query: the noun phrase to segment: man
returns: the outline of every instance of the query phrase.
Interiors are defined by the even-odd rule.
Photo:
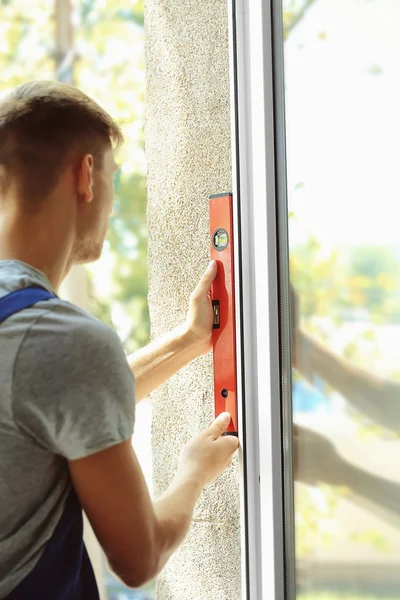
[[[0,104],[0,316],[0,483],[0,599],[91,600],[99,598],[94,577],[82,540],[82,506],[113,569],[128,586],[136,587],[156,576],[187,533],[196,501],[203,487],[216,479],[230,462],[239,442],[231,436],[222,436],[230,421],[225,413],[183,448],[176,476],[163,496],[152,503],[131,444],[134,416],[134,377],[137,402],[195,357],[210,351],[212,312],[209,290],[217,269],[212,262],[192,294],[186,322],[162,340],[149,345],[127,361],[116,333],[78,308],[53,296],[72,265],[96,260],[100,255],[113,202],[113,175],[116,169],[112,143],[122,143],[121,132],[106,112],[76,88],[52,82],[34,82],[19,87]],[[52,295],[18,312],[17,303],[32,304],[31,293]]]

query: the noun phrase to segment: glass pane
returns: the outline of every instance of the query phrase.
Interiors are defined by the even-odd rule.
[[[304,600],[367,600],[400,598],[400,393],[400,256],[399,211],[400,186],[398,176],[400,120],[400,6],[396,0],[287,0],[284,4],[286,109],[290,258],[293,309],[295,314],[293,354],[293,401],[296,459],[295,488],[297,598]]]

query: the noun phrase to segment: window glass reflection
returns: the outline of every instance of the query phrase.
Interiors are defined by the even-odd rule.
[[[394,0],[301,0],[287,2],[284,8],[287,147],[291,286],[293,318],[293,401],[296,460],[295,496],[297,597],[306,600],[371,600],[400,598],[400,355],[400,207],[399,162],[400,104],[399,64],[400,56],[400,5]]]

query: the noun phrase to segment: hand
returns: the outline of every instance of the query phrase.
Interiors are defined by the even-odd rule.
[[[192,342],[196,343],[199,349],[199,354],[207,354],[212,348],[213,310],[211,296],[211,285],[217,274],[217,265],[215,261],[211,261],[207,269],[204,273],[190,297],[188,314],[186,319],[185,326]]]
[[[231,418],[229,413],[221,413],[207,429],[190,440],[183,448],[181,452],[177,476],[186,480],[196,480],[202,488],[216,480],[219,476],[231,463],[233,457],[239,446],[238,438],[235,436],[222,436],[229,425]]]
[[[294,474],[295,480],[314,486],[319,482],[334,485],[344,485],[346,477],[346,463],[339,455],[334,445],[325,437],[307,428],[294,424],[293,428],[294,440]]]

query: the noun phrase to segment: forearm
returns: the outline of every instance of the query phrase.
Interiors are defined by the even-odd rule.
[[[328,349],[322,344],[303,332],[299,332],[296,347],[296,367],[302,375],[312,382],[314,377],[318,376],[328,383],[331,387],[339,392],[351,403],[377,423],[387,428],[397,430],[400,414],[400,405],[399,398],[400,386],[395,382],[387,381],[372,374],[343,359]]]
[[[205,349],[191,333],[182,325],[165,335],[159,339],[152,342],[140,350],[128,356],[128,363],[134,375],[136,383],[136,403],[146,397],[168,379],[193,360],[204,353]]]
[[[343,482],[353,495],[353,501],[358,502],[364,500],[371,504],[369,508],[379,513],[382,517],[391,522],[395,519],[398,526],[400,515],[400,486],[397,482],[389,480],[361,469],[349,463],[344,462],[342,468]]]
[[[157,520],[157,544],[158,550],[157,555],[158,559],[157,574],[162,570],[170,557],[176,550],[184,540],[189,530],[192,521],[194,508],[200,494],[202,488],[197,481],[183,481],[176,478],[163,496],[154,503],[154,507]]]
[[[297,335],[296,354],[296,367],[302,375],[312,382],[315,376],[320,377],[330,385],[336,389],[347,395],[352,385],[352,375],[346,363],[321,343],[306,333],[299,331]]]

